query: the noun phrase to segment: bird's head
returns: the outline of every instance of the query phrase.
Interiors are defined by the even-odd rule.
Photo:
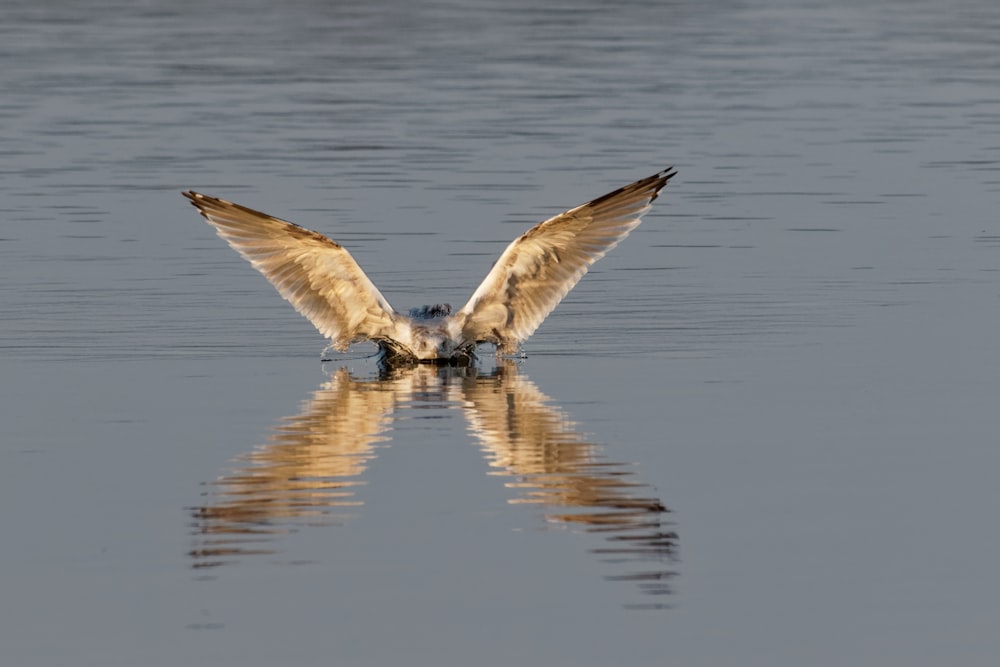
[[[426,305],[419,307],[411,308],[408,313],[409,317],[419,320],[425,320],[445,317],[451,314],[453,307],[449,304],[443,304]]]

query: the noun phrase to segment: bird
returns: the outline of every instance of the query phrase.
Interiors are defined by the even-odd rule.
[[[270,281],[280,294],[341,352],[357,341],[376,342],[382,359],[402,362],[455,363],[474,361],[478,344],[494,344],[497,355],[514,355],[588,270],[635,229],[676,170],[672,166],[538,223],[508,245],[465,305],[456,312],[446,303],[417,307],[403,313],[393,308],[346,249],[328,236],[238,204],[193,191],[183,192],[218,235]]]

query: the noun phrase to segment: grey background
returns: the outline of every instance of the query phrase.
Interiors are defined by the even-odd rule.
[[[994,665],[1000,648],[997,574],[998,364],[1000,133],[1000,13],[992,2],[553,2],[6,2],[0,12],[0,633],[2,662],[13,665],[633,665]],[[493,468],[456,395],[403,391],[354,493],[360,504],[309,520],[271,520],[262,550],[202,568],[203,528],[192,513],[225,499],[217,481],[241,468],[329,379],[321,337],[201,221],[178,193],[191,187],[294,220],[345,244],[396,308],[443,301],[462,304],[507,242],[537,221],[669,165],[681,170],[641,227],[583,281],[530,340],[519,373],[547,397],[556,419],[611,463],[623,463],[668,508],[664,528],[677,532],[669,594],[649,598],[635,582],[614,580],[637,569],[600,553],[604,537],[550,518],[552,507],[517,502],[517,475]],[[372,379],[371,363],[352,360],[355,376]]]

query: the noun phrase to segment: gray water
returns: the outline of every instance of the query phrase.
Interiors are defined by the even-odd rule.
[[[1000,649],[998,438],[1000,295],[1000,12],[993,2],[551,2],[13,2],[0,7],[0,622],[0,662],[12,665],[995,665]],[[359,353],[323,364],[324,339],[205,225],[178,192],[190,188],[243,203],[323,232],[347,246],[395,308],[467,299],[506,243],[537,221],[672,164],[680,170],[641,227],[584,279],[525,346],[526,359],[465,370],[419,369],[386,374]]]

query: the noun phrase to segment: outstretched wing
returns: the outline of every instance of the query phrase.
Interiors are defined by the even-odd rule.
[[[669,168],[540,223],[510,244],[468,302],[456,315],[465,342],[493,342],[508,352],[515,351],[517,345],[527,339],[596,261],[613,248],[635,228],[667,182],[677,172]]]
[[[224,239],[270,281],[285,298],[339,349],[345,349],[352,341],[390,337],[394,326],[392,308],[346,249],[325,236],[294,224],[230,202],[191,191],[183,193]]]

